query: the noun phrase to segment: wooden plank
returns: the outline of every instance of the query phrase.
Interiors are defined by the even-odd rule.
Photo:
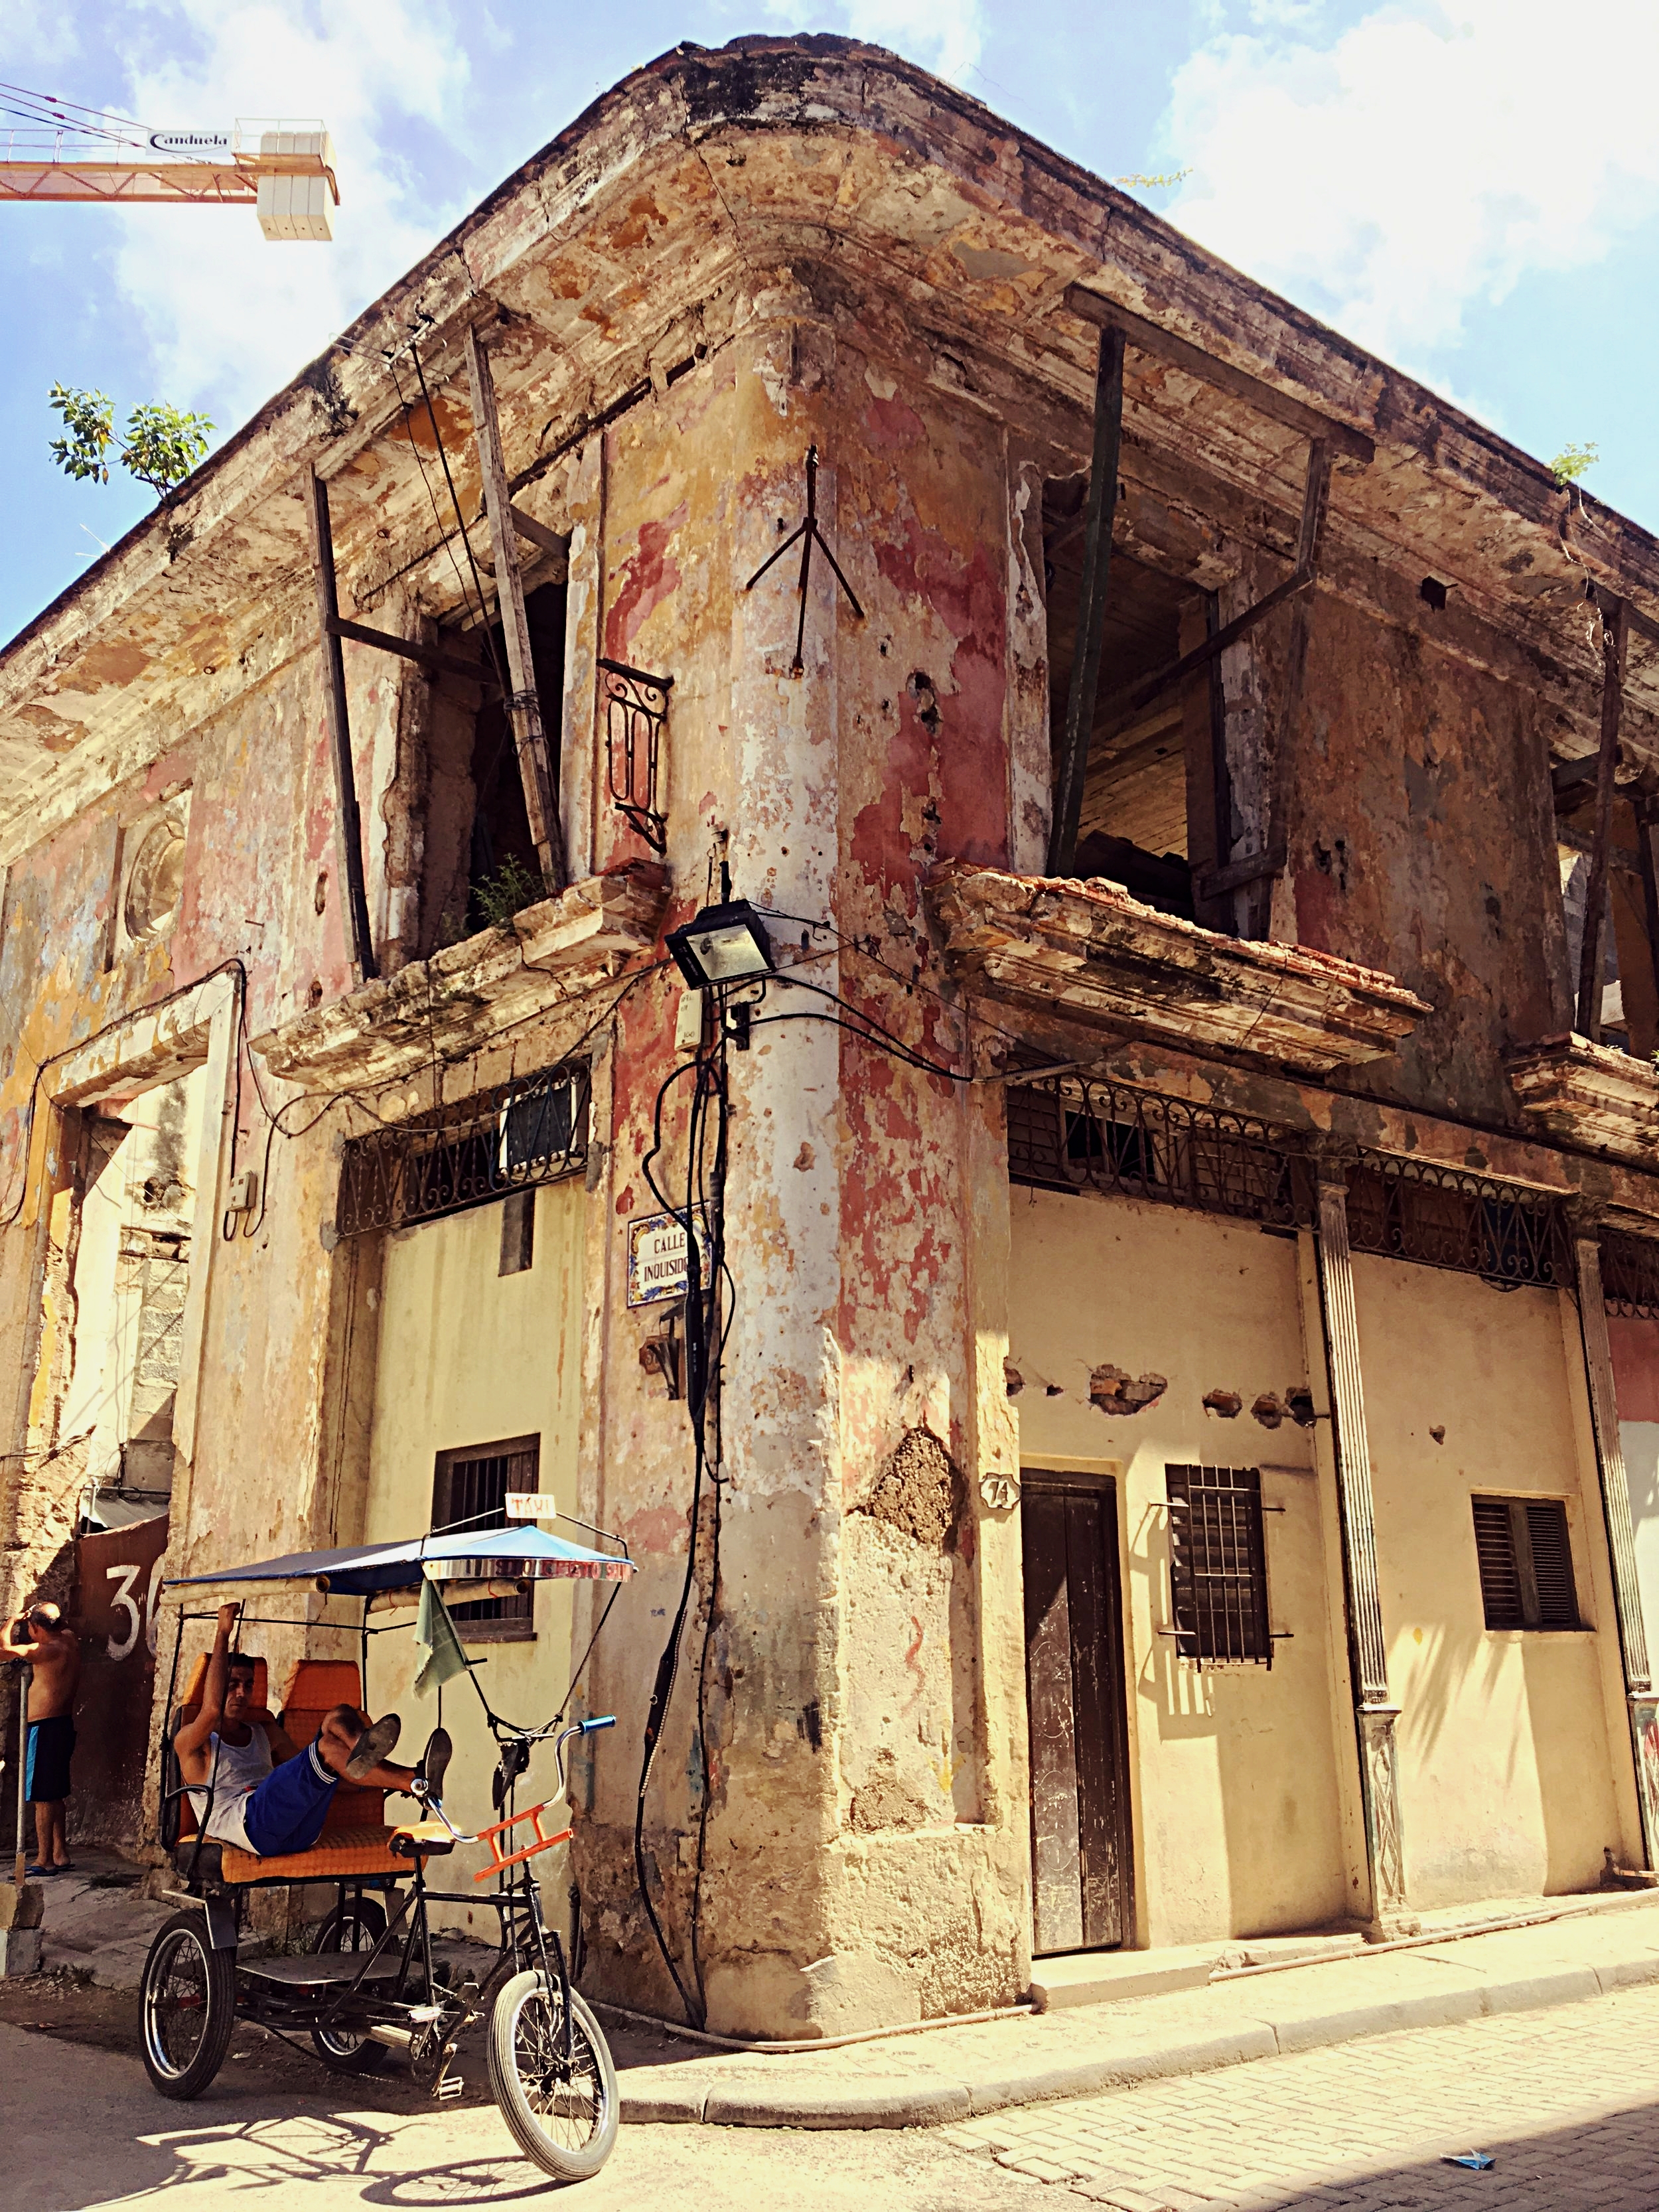
[[[1094,725],[1117,488],[1121,423],[1124,342],[1121,333],[1107,328],[1100,341],[1084,560],[1063,749],[1055,788],[1046,872],[1054,877],[1069,877],[1073,867],[1088,757]]]
[[[1575,1026],[1590,1042],[1600,1042],[1608,903],[1607,896],[1608,856],[1618,754],[1628,612],[1623,599],[1615,599],[1603,617],[1603,684],[1595,792],[1595,842],[1587,890]]]
[[[1033,1867],[1033,1950],[1040,1955],[1077,1949],[1084,1941],[1077,1765],[1064,1495],[1027,1485],[1021,1506],[1030,1747]]]
[[[1157,356],[1310,440],[1324,440],[1334,453],[1366,464],[1375,457],[1375,444],[1369,436],[1312,408],[1275,386],[1120,307],[1085,286],[1073,283],[1065,293],[1063,304],[1070,313],[1102,328],[1117,328],[1137,349]]]
[[[1207,900],[1271,876],[1277,875],[1285,866],[1287,856],[1286,848],[1281,844],[1249,855],[1194,878],[1194,894]]]
[[[544,881],[554,891],[566,888],[567,878],[555,787],[534,670],[507,473],[501,448],[492,374],[475,326],[469,325],[465,338],[473,415],[498,587],[500,613],[512,687],[508,706],[525,794],[529,826]]]
[[[1270,800],[1265,849],[1288,852],[1297,790],[1296,755],[1314,594],[1311,591],[1297,597],[1293,605],[1284,694],[1273,750]],[[1309,447],[1295,573],[1316,577],[1328,504],[1331,453],[1324,440],[1316,439]],[[1261,914],[1259,934],[1267,935],[1266,911]]]
[[[1108,715],[1114,734],[1121,723],[1144,711],[1159,694],[1211,664],[1278,607],[1313,586],[1313,574],[1298,570],[1189,652],[1156,671],[1115,697],[1109,704]]]
[[[431,672],[456,674],[475,683],[486,683],[489,680],[484,669],[477,662],[470,662],[422,641],[408,640],[336,617],[328,623],[330,635],[384,651],[425,666]]]
[[[356,791],[343,654],[340,643],[337,593],[327,486],[313,471],[307,471],[303,482],[312,532],[315,586],[325,665],[325,707],[335,781],[337,842],[346,893],[347,939],[355,977],[357,982],[375,979],[377,969],[367,905],[360,817]]]
[[[518,535],[545,553],[568,562],[568,540],[527,514],[515,505],[510,510],[513,525]]]

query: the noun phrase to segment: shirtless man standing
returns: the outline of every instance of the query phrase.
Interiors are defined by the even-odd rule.
[[[38,1860],[26,1869],[30,1878],[49,1875],[71,1869],[66,1839],[65,1808],[75,1740],[73,1706],[80,1675],[80,1639],[54,1604],[38,1601],[10,1625],[4,1647],[6,1656],[27,1661],[33,1670],[28,1702],[25,1782],[27,1801],[34,1807]]]
[[[374,1723],[349,1705],[336,1706],[325,1716],[315,1741],[303,1748],[294,1744],[276,1720],[249,1717],[256,1676],[254,1657],[229,1649],[240,1608],[230,1603],[220,1607],[198,1713],[173,1738],[181,1772],[206,1838],[266,1857],[307,1850],[316,1841],[341,1778],[393,1791],[406,1791],[419,1771],[436,1790],[450,1753],[447,1735],[436,1730],[420,1770],[386,1762],[400,1729],[395,1714]]]

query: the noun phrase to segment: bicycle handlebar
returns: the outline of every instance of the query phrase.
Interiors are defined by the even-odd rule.
[[[589,1718],[580,1724],[580,1733],[588,1734],[612,1728],[616,1725],[616,1716],[605,1716]]]

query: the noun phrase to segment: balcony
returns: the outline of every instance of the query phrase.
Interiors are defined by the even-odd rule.
[[[412,1079],[434,1062],[486,1048],[498,1032],[599,988],[653,946],[665,898],[665,872],[656,864],[635,863],[617,872],[587,879],[520,911],[505,926],[488,930],[298,1018],[252,1042],[272,1074],[311,1091],[329,1091]]]
[[[1023,877],[954,860],[932,872],[926,896],[954,970],[983,996],[1169,1046],[1243,1053],[1304,1076],[1317,1076],[1389,1054],[1431,1009],[1389,975],[1308,948],[1238,940],[1144,905],[1112,884]]]
[[[1506,1071],[1523,1110],[1549,1133],[1603,1152],[1644,1169],[1659,1165],[1659,1070],[1650,1061],[1570,1032],[1513,1048],[1505,1054]]]

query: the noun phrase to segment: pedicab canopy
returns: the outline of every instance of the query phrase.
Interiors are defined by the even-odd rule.
[[[422,1535],[397,1543],[300,1553],[197,1576],[169,1577],[167,1587],[306,1583],[336,1595],[370,1597],[385,1591],[408,1588],[423,1578],[434,1582],[561,1579],[627,1580],[635,1571],[631,1559],[589,1549],[533,1526]]]

